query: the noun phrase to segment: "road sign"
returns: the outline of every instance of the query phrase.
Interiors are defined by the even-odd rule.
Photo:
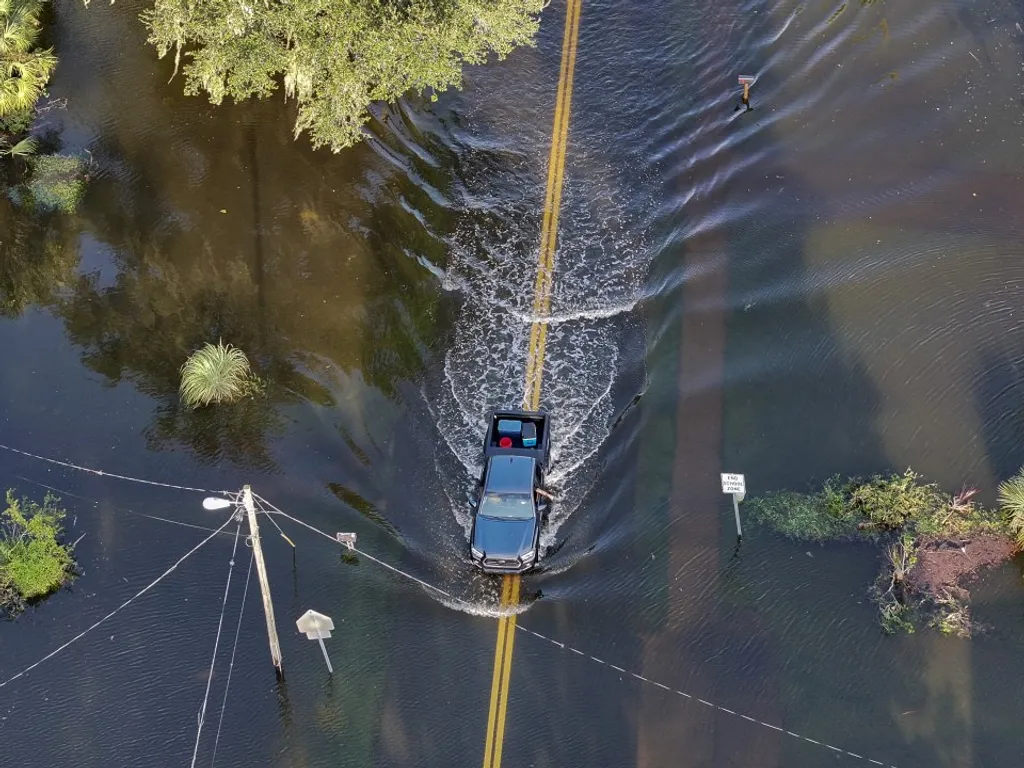
[[[334,627],[333,620],[327,616],[312,610],[308,610],[303,616],[298,619],[296,623],[299,631],[305,633],[309,639],[329,638]]]
[[[333,620],[329,617],[312,610],[309,610],[296,621],[297,629],[306,635],[308,639],[318,640],[330,673],[334,673],[323,639],[331,637],[331,632],[334,628]]]
[[[742,531],[738,505],[745,498],[745,476],[742,474],[726,473],[721,473],[721,483],[723,493],[730,494],[732,498],[738,537],[742,539]]]
[[[745,476],[741,474],[721,473],[722,492],[728,494],[745,494]]]

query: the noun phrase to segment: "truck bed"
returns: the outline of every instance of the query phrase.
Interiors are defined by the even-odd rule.
[[[544,412],[513,411],[495,411],[490,414],[487,431],[484,442],[484,457],[499,455],[518,455],[532,457],[537,461],[542,470],[546,470],[550,451],[550,417]],[[530,437],[534,437],[534,444],[530,444]],[[501,445],[504,438],[508,445]]]

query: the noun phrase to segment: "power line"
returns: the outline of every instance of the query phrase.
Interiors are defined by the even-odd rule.
[[[253,564],[255,557],[254,552],[250,558],[248,571],[236,628],[235,636],[229,666],[219,719],[216,737],[211,759],[211,768],[214,764],[221,734],[231,680],[239,638],[242,619],[245,609],[247,595],[249,587]]]
[[[172,519],[157,516],[114,505],[102,500],[78,494],[28,478],[22,475],[14,475],[24,481],[69,497],[77,498],[98,505],[103,504],[105,508],[152,520],[164,522],[184,527],[212,532],[217,529]],[[228,532],[223,532],[224,535],[232,535]]]
[[[459,598],[445,590],[420,579],[389,564],[353,546],[352,550],[383,567],[419,584],[427,589],[471,608],[475,607],[473,603]],[[265,509],[261,510],[269,516],[275,514],[280,515],[321,535],[335,543],[340,545],[337,539],[329,534],[305,522],[286,513],[262,497],[254,494],[256,499],[270,507],[272,512]]]
[[[191,766],[195,767],[199,747],[202,728],[205,720],[205,716],[221,634],[233,572],[235,565],[235,557],[240,532],[241,520],[239,519],[236,528],[233,547],[229,563],[229,567],[215,639],[203,702],[198,716],[197,732]]]
[[[0,443],[0,449],[60,466],[104,477],[109,477],[126,481],[153,486],[203,493],[230,493],[225,491],[214,491],[207,489],[172,484],[113,473],[81,466],[73,463],[52,458],[32,453],[6,445]]]
[[[221,532],[233,520],[234,512],[222,526],[208,536],[179,559],[152,582],[105,616],[94,623],[67,642],[15,675],[0,683],[1,688],[26,674],[68,647],[102,624],[121,610],[150,590],[177,568],[184,561]]]
[[[793,732],[772,724],[710,702],[683,691],[668,686],[634,672],[632,672],[527,628],[517,622],[516,628],[534,637],[548,642],[562,649],[631,677],[711,708],[812,744],[829,749],[839,754],[858,759],[885,768],[897,768],[895,765],[884,763],[806,736]]]
[[[840,755],[861,760],[871,764],[885,768],[898,768],[893,764],[884,763],[786,729],[719,705],[625,669],[542,634],[524,627],[521,623],[516,623],[516,628],[539,639],[544,640],[562,649],[631,677],[711,708],[817,746],[825,748]],[[358,549],[353,548],[357,553],[403,577],[461,604],[476,609],[475,605],[376,558]],[[271,508],[272,512],[262,510],[267,514],[279,514],[331,540],[340,546],[346,546],[328,534],[307,523],[284,512],[267,500],[257,496],[259,500]]]
[[[267,515],[267,519],[271,522],[278,531],[281,537],[284,539],[294,548],[295,546],[294,542],[286,535],[279,524],[273,518],[267,510],[261,508],[260,511]]]

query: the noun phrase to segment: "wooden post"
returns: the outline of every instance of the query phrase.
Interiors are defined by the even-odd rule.
[[[243,488],[243,504],[247,513],[250,531],[250,538],[257,568],[267,626],[270,649],[273,663],[279,675],[283,675],[282,657],[276,627],[274,612],[267,573],[263,557],[256,514],[250,486],[246,484]]]
[[[739,82],[743,87],[742,103],[749,109],[751,109],[749,102],[749,95],[750,87],[754,81],[754,76],[742,75],[738,77]]]

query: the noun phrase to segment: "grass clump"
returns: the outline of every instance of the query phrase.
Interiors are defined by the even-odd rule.
[[[67,513],[58,505],[59,499],[48,493],[41,504],[29,500],[16,498],[12,490],[7,490],[6,509],[0,517],[0,601],[8,610],[15,611],[24,607],[25,602],[44,597],[66,583],[73,576],[73,561],[69,547],[61,542],[63,531],[62,522]]]
[[[255,393],[261,389],[263,383],[252,373],[248,359],[242,350],[220,341],[216,345],[208,343],[191,355],[181,368],[181,382],[179,392],[181,399],[188,407],[195,408],[215,403],[230,403]]]

